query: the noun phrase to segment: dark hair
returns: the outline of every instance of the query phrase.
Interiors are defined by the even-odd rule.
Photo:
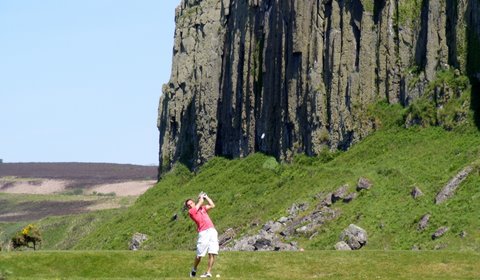
[[[193,200],[194,199],[189,198],[185,200],[184,205],[185,209],[189,209],[188,208],[187,202],[191,200],[192,202]]]

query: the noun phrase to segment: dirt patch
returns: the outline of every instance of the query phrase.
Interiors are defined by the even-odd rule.
[[[149,180],[147,181],[135,181],[125,182],[110,184],[106,184],[93,187],[88,189],[89,190],[84,193],[89,194],[93,194],[95,193],[100,194],[106,194],[115,193],[116,196],[138,196],[142,194],[150,188],[157,182],[153,180]]]
[[[48,180],[24,180],[16,179],[16,181],[6,181],[0,182],[0,192],[20,194],[50,194],[63,192],[69,183],[68,181],[47,179]]]
[[[34,220],[38,220],[50,216],[58,216],[88,212],[88,207],[96,202],[94,201],[35,201],[31,202],[24,202],[14,205],[14,207],[10,207],[0,208],[0,222],[13,222]],[[8,201],[0,200],[0,205],[9,203]]]

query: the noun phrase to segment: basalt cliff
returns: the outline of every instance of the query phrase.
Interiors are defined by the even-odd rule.
[[[160,134],[159,173],[169,170],[177,160],[194,169],[214,156],[241,157],[257,151],[272,155],[281,160],[289,160],[296,152],[314,156],[324,149],[346,149],[375,130],[377,124],[368,114],[369,105],[383,100],[407,106],[424,95],[428,85],[442,69],[454,69],[460,75],[468,76],[471,81],[480,81],[480,0],[182,0],[176,10],[176,24],[171,79],[164,86],[159,105],[158,126]]]

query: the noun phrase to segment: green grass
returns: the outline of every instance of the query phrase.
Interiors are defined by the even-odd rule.
[[[427,251],[420,252],[404,251],[364,251],[348,252],[326,251],[306,251],[304,252],[229,252],[221,253],[212,271],[214,275],[220,274],[220,279],[310,279],[314,278],[331,279],[478,279],[480,275],[480,254],[472,252],[449,252]],[[107,251],[62,251],[52,252],[37,252],[0,253],[0,279],[2,275],[8,279],[155,279],[186,279],[195,253],[186,251],[153,251],[149,252]],[[206,267],[205,259],[200,265],[199,271],[203,271]]]

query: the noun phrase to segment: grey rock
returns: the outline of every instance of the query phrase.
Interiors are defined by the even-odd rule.
[[[233,228],[228,228],[225,232],[218,237],[219,243],[220,248],[223,248],[235,238],[236,234]]]
[[[357,191],[363,190],[367,190],[371,188],[373,184],[367,178],[363,178],[363,176],[361,179],[360,177],[356,187]]]
[[[422,231],[428,226],[428,223],[431,216],[430,214],[427,214],[423,215],[419,222],[417,226],[417,230]]]
[[[298,249],[294,244],[290,243],[286,243],[281,241],[276,234],[262,230],[258,234],[251,236],[246,236],[240,239],[235,241],[233,245],[224,249],[224,250],[229,251],[289,251],[293,251]]]
[[[330,193],[326,194],[324,198],[321,202],[320,205],[321,207],[326,206],[328,207],[332,205],[333,201],[332,200],[333,193]]]
[[[295,203],[288,209],[288,213],[289,215],[294,217],[298,215],[298,213],[302,212],[308,209],[308,203],[298,203],[300,204]]]
[[[280,222],[276,222],[270,221],[263,226],[263,228],[265,231],[274,233],[278,232],[282,230],[283,226]]]
[[[417,187],[416,186],[412,189],[411,194],[414,199],[420,198],[419,197],[424,195],[422,191]]]
[[[295,231],[298,233],[302,233],[300,234],[306,233],[309,229],[309,227],[307,226],[303,226],[299,228],[298,227]]]
[[[348,203],[352,201],[353,200],[358,197],[358,193],[354,192],[349,194],[343,198],[343,202]]]
[[[144,241],[148,240],[148,236],[145,234],[139,233],[135,233],[132,237],[129,246],[129,250],[133,250],[135,251],[140,249],[142,244]]]
[[[331,198],[333,203],[339,200],[344,198],[347,194],[348,190],[348,185],[344,185],[339,188],[333,193]]]
[[[432,239],[437,239],[445,234],[449,229],[448,227],[444,226],[442,227],[441,227],[435,231],[432,235]]]
[[[334,247],[335,247],[335,250],[346,251],[352,250],[352,248],[350,248],[350,247],[347,243],[343,241],[340,241],[336,243]]]
[[[455,191],[458,187],[467,177],[473,169],[472,167],[468,166],[457,174],[455,177],[451,179],[437,195],[435,201],[436,204],[439,204],[443,202],[449,198],[453,196]]]
[[[290,219],[286,217],[282,217],[278,219],[278,222],[283,224],[287,223]]]
[[[348,244],[349,247],[353,250],[357,250],[361,248],[367,244],[367,238],[368,240],[367,232],[363,229],[353,224],[351,224],[341,233],[340,238],[340,240],[343,241]]]
[[[467,232],[465,231],[461,231],[459,234],[459,235],[461,238],[465,238],[467,236]]]

